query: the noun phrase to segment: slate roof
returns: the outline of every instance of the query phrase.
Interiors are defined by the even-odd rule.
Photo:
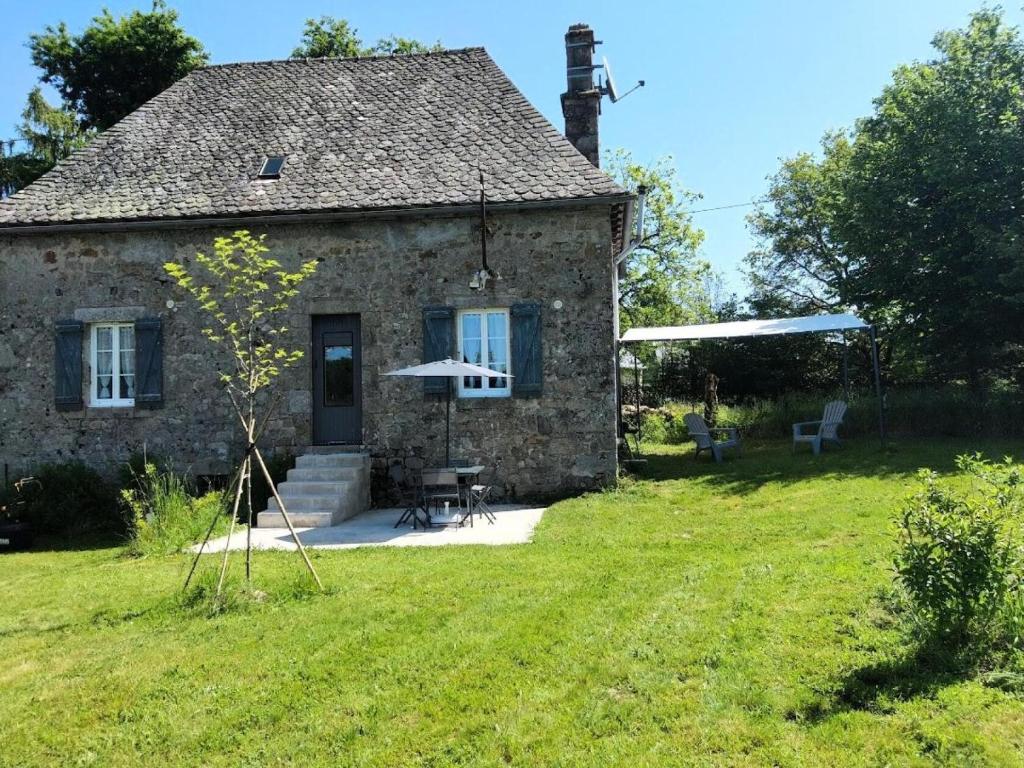
[[[623,196],[627,194],[601,171],[593,167],[524,97],[481,47],[439,53],[354,59],[272,61],[211,66],[193,72],[138,109],[33,184],[0,203],[0,228],[17,226],[329,212],[473,204],[479,199],[478,165],[484,169],[489,203],[523,203]],[[281,154],[287,157],[279,180],[257,180],[256,175],[265,156]]]

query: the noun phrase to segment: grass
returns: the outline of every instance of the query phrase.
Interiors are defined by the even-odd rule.
[[[297,585],[302,565],[293,553],[258,553],[256,585],[270,594],[213,616],[176,598],[189,562],[183,555],[130,559],[114,548],[17,554],[0,557],[5,609],[0,617],[0,765],[192,766],[709,765],[1021,765],[1024,761],[1024,699],[968,677],[936,673],[908,647],[877,598],[890,582],[890,512],[920,465],[951,473],[956,453],[981,448],[995,456],[1015,450],[1012,444],[941,441],[900,444],[885,454],[868,440],[816,458],[779,444],[752,445],[743,457],[718,467],[696,461],[680,446],[655,448],[644,477],[613,491],[561,502],[549,509],[529,546],[320,551],[312,555],[329,592],[313,596]]]

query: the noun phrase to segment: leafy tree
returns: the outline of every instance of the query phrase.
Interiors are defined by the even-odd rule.
[[[647,188],[644,239],[627,259],[620,294],[623,330],[632,326],[677,325],[707,319],[711,316],[710,295],[710,265],[698,255],[705,233],[694,225],[685,207],[700,197],[679,188],[671,158],[664,158],[647,167],[636,162],[626,150],[617,150],[607,157],[606,169],[624,188],[636,191],[641,185]]]
[[[335,19],[329,16],[323,16],[319,19],[306,19],[301,43],[292,51],[291,58],[342,58],[360,56],[362,49],[362,42],[357,36],[357,31],[344,19]]]
[[[412,39],[392,35],[388,37],[379,39],[369,52],[376,54],[407,54],[437,52],[445,50],[443,45],[438,41],[432,44],[428,44]]]
[[[754,301],[784,309],[787,313],[808,314],[846,309],[856,302],[855,280],[861,261],[849,252],[839,235],[846,210],[844,186],[851,156],[851,144],[842,133],[830,133],[823,139],[821,160],[806,152],[784,161],[779,171],[771,177],[765,198],[748,218],[748,226],[759,240],[759,246],[746,257],[747,276],[752,286]]]
[[[1024,165],[1024,45],[1017,30],[1005,25],[998,10],[974,13],[966,29],[940,33],[932,41],[939,54],[934,60],[900,67],[875,103],[873,113],[859,122],[849,138],[839,133],[824,137],[821,160],[805,154],[786,161],[770,181],[768,203],[750,217],[751,228],[762,242],[747,260],[752,286],[751,304],[785,306],[794,313],[854,307],[885,329],[884,357],[890,370],[895,366],[908,375],[967,379],[977,389],[987,375],[1017,375],[1024,384],[1024,349],[1017,330],[1024,325],[1024,219],[1021,215]]]
[[[847,134],[833,131],[822,138],[820,158],[808,152],[783,161],[779,170],[769,179],[769,190],[746,222],[759,244],[745,259],[745,274],[752,288],[746,302],[752,317],[787,317],[854,310],[872,322],[884,322],[888,331],[879,348],[888,373],[897,363],[894,353],[901,348],[902,330],[880,306],[863,304],[858,280],[867,260],[848,246],[843,237],[849,211],[846,195],[853,146]],[[825,334],[773,338],[769,344],[753,341],[711,345],[717,355],[714,364],[733,393],[777,395],[792,389],[829,389],[839,381],[837,348]],[[870,384],[864,377],[872,371],[871,348],[864,334],[848,335],[851,376],[855,383]]]
[[[202,335],[231,360],[232,366],[219,374],[233,409],[245,431],[246,452],[234,481],[235,499],[228,536],[233,532],[244,488],[250,530],[252,522],[252,476],[258,468],[275,496],[298,549],[318,587],[320,581],[295,532],[265,462],[256,445],[269,414],[259,418],[260,396],[267,392],[282,371],[302,358],[304,351],[289,344],[286,317],[291,300],[299,293],[301,284],[315,273],[318,262],[314,259],[301,263],[296,271],[289,273],[277,259],[270,257],[265,235],[255,237],[244,229],[215,240],[212,255],[196,253],[196,268],[191,270],[181,263],[169,262],[164,265],[166,273],[194,299],[211,320],[211,324],[202,329]],[[227,551],[225,547],[217,593],[221,593],[227,566]],[[246,579],[251,575],[251,541],[247,536]],[[186,583],[190,581],[199,559],[198,553]],[[207,532],[207,541],[215,526],[216,519]]]
[[[66,108],[77,112],[84,128],[106,129],[184,76],[207,62],[208,56],[200,42],[178,26],[178,14],[161,0],[155,0],[149,12],[136,11],[117,19],[105,8],[80,35],[71,35],[64,23],[47,27],[43,33],[31,36],[29,45],[33,63],[43,71],[42,81],[55,87],[61,95]]]
[[[48,104],[40,88],[36,87],[30,92],[27,105],[22,114],[23,121],[18,130],[19,140],[11,143],[12,149],[23,142],[25,147],[22,151],[8,155],[0,154],[0,197],[7,196],[26,186],[47,171],[57,162],[66,157],[75,149],[86,143],[89,134],[81,129],[74,113]]]
[[[1024,324],[1024,261],[1021,257],[1024,229],[1021,211],[1024,174],[1024,47],[1017,29],[1005,26],[998,11],[985,10],[973,15],[966,29],[937,34],[933,42],[940,55],[933,61],[900,67],[875,104],[874,113],[858,125],[847,189],[849,223],[843,236],[848,246],[867,261],[861,277],[864,300],[874,306],[886,306],[905,323],[913,326],[933,371],[964,377],[977,387],[984,374],[996,372],[1020,360],[1020,329]]]
[[[339,58],[394,53],[418,53],[444,50],[439,43],[428,45],[415,40],[393,36],[379,39],[375,45],[366,46],[358,36],[357,30],[345,19],[337,19],[330,16],[323,16],[318,19],[307,19],[300,45],[295,48],[291,54],[291,58]]]

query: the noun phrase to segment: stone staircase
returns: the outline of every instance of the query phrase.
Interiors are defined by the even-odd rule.
[[[288,471],[286,480],[277,487],[293,526],[298,527],[329,527],[368,509],[370,496],[370,458],[367,453],[348,451],[311,450],[297,457],[295,468]],[[257,515],[257,527],[287,527],[275,498],[271,497],[267,509]]]

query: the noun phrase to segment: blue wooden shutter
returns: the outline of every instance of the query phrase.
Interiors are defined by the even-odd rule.
[[[541,305],[533,303],[513,305],[510,309],[512,372],[512,392],[515,397],[536,397],[542,393],[543,362],[541,336]]]
[[[57,410],[64,411],[79,410],[83,407],[82,390],[82,347],[84,326],[82,322],[74,320],[61,320],[56,323],[55,336],[55,403]]]
[[[137,407],[152,408],[161,407],[163,403],[163,355],[162,322],[160,318],[143,318],[135,321],[136,365],[136,379],[135,402]]]
[[[453,357],[455,348],[455,309],[451,307],[436,307],[424,307],[423,314],[423,363],[432,362]],[[450,382],[444,377],[433,377],[424,379],[424,393],[429,394],[444,394]]]

